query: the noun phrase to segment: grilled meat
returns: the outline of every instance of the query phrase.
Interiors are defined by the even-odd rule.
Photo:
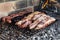
[[[10,21],[14,19],[15,20],[14,18],[18,17],[19,15],[21,17],[22,16],[31,12],[32,11],[25,10],[23,11],[22,11],[18,13],[12,14],[8,16],[4,17],[2,17],[2,21],[5,22],[11,23],[13,21]]]
[[[45,14],[41,12],[35,12],[31,14],[21,20],[15,23],[17,24],[14,25],[18,25],[20,28],[24,28],[29,27],[29,29],[39,29],[47,27],[49,24],[53,23],[56,19]]]
[[[15,23],[16,25],[18,25],[19,27],[22,28],[22,26],[26,27],[26,25],[30,25],[32,21],[32,19],[35,14],[39,13],[39,12],[32,13],[29,16],[25,17],[23,19]],[[26,21],[27,21],[27,22]],[[28,23],[28,24],[27,24]],[[22,24],[23,24],[23,25]],[[25,24],[26,24],[26,25]],[[22,26],[21,26],[22,25]]]
[[[46,21],[42,21],[36,26],[35,30],[45,28],[46,27],[55,21],[57,19],[51,18],[50,18],[48,19],[46,20],[48,21],[44,20]]]

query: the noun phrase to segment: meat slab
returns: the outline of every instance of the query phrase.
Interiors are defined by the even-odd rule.
[[[15,23],[15,25],[16,25],[21,28],[24,28],[29,27],[29,29],[35,29],[36,30],[47,27],[49,25],[55,21],[56,19],[52,17],[49,17],[51,16],[44,14],[46,13],[35,11],[37,12],[32,13],[29,15],[25,17],[21,20]]]

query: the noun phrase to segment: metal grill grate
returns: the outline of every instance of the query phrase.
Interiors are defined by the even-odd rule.
[[[0,29],[0,40],[13,40],[11,39],[16,40],[16,39],[19,40],[23,40],[21,39],[25,40],[29,39],[27,40],[32,40],[33,37],[38,37],[36,36],[40,37],[40,40],[46,40],[44,39],[48,40],[52,39],[50,40],[56,40],[60,39],[60,16],[53,13],[49,13],[48,11],[47,15],[49,15],[57,19],[57,21],[49,26],[50,27],[47,27],[43,29],[34,31],[34,30],[25,29],[21,29],[11,24],[6,25],[8,24],[5,23],[4,25],[2,22]]]

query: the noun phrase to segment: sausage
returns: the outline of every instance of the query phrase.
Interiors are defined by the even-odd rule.
[[[11,23],[12,22],[11,19],[12,19],[19,16],[23,16],[25,14],[30,13],[26,11],[23,11],[18,13],[12,14],[10,15],[2,18],[2,21],[5,22]]]

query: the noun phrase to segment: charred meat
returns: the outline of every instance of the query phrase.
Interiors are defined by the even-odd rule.
[[[14,24],[17,25],[21,28],[24,28],[29,27],[29,29],[37,29],[35,30],[47,27],[49,25],[55,21],[56,19],[45,14],[46,13],[39,12],[35,12],[31,14],[19,21]]]

